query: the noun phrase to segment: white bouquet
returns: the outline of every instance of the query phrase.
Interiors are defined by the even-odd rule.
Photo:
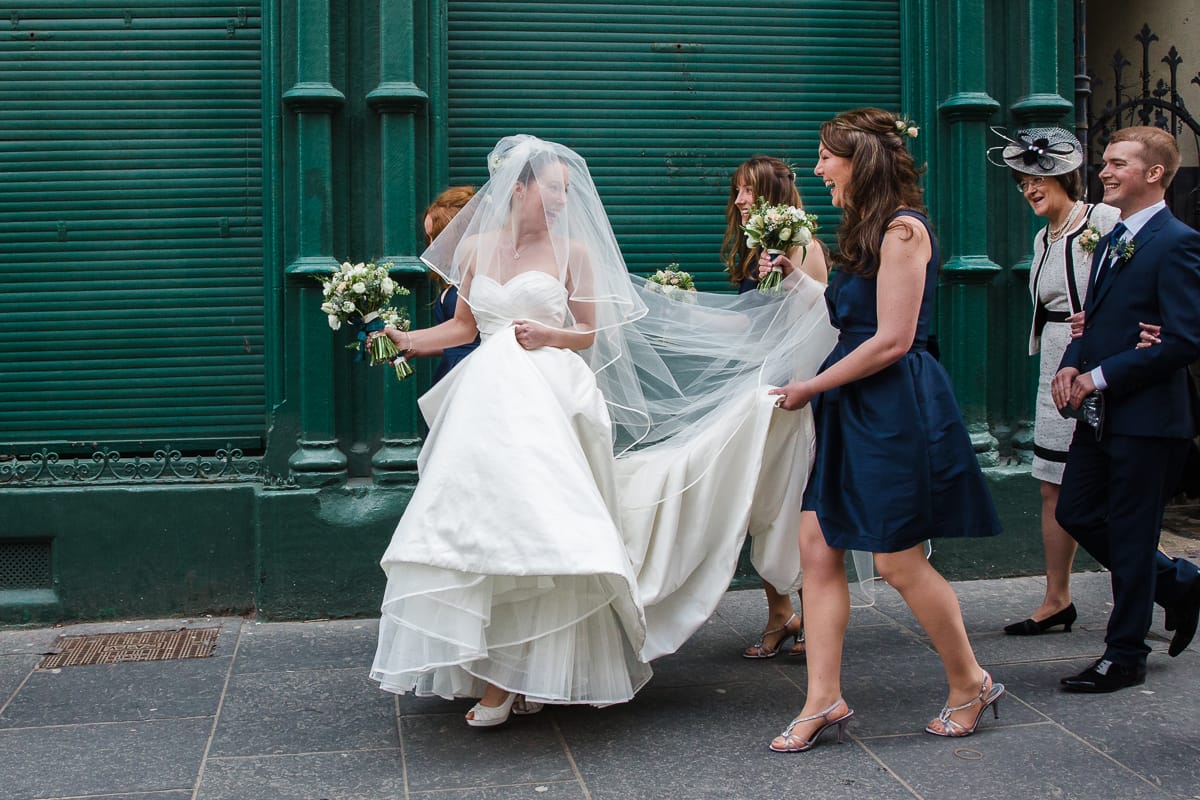
[[[672,262],[664,269],[658,270],[647,278],[648,284],[658,288],[665,296],[674,296],[678,299],[689,299],[697,291],[695,285],[693,277],[690,273],[679,269],[680,264]]]
[[[323,299],[321,310],[326,314],[330,328],[337,331],[345,324],[354,324],[357,328],[356,341],[346,347],[357,351],[356,360],[362,360],[364,354],[369,354],[371,366],[387,362],[393,365],[397,379],[403,379],[412,375],[414,370],[387,335],[375,336],[367,346],[368,334],[382,330],[389,325],[401,330],[408,330],[409,322],[405,311],[389,306],[391,298],[410,294],[409,290],[397,284],[389,275],[390,262],[379,265],[372,262],[353,264],[346,262],[327,277],[319,277],[323,287]]]
[[[762,248],[773,257],[784,253],[795,246],[802,249],[802,259],[807,253],[807,248],[813,241],[813,235],[818,226],[816,216],[805,212],[802,208],[783,204],[768,204],[761,196],[751,208],[747,222],[742,228],[746,236],[747,247]],[[766,293],[778,291],[782,276],[781,269],[773,268],[759,280],[759,291]]]

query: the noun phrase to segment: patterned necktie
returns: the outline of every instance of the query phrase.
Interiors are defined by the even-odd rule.
[[[1100,265],[1096,281],[1096,285],[1098,286],[1111,269],[1117,258],[1119,249],[1118,245],[1129,230],[1123,222],[1118,222],[1111,231],[1107,251]]]

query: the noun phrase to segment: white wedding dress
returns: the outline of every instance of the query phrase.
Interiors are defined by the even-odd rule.
[[[500,284],[486,277],[476,279],[472,296],[483,344],[419,401],[430,430],[419,461],[420,480],[381,562],[387,576],[373,676],[386,690],[447,697],[480,697],[487,682],[543,702],[609,704],[629,700],[652,675],[648,661],[678,648],[711,614],[730,581],[747,531],[753,536],[754,565],[779,588],[794,584],[799,576],[798,521],[813,439],[811,412],[777,412],[766,387],[754,387],[681,446],[670,439],[614,458],[609,414],[591,369],[575,351],[553,348],[525,351],[514,338],[512,319],[533,319],[560,328],[568,316],[566,289],[553,275],[531,270]]]

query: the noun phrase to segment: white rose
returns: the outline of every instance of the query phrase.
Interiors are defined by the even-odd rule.
[[[778,236],[780,241],[783,242],[789,241],[792,236],[792,229],[789,227],[785,227],[780,230]]]
[[[798,229],[794,242],[803,247],[808,246],[812,241],[812,235],[810,230],[802,227]]]
[[[367,289],[366,285],[360,281],[355,283],[352,288],[353,292],[357,294],[365,294]]]
[[[916,126],[911,126],[907,128],[906,134],[910,138],[917,138],[920,129]]]
[[[380,287],[383,293],[390,296],[395,290],[395,282],[389,277],[385,277],[380,283]]]
[[[340,267],[340,271],[344,272],[348,272],[352,269],[352,265],[348,262],[343,262]]]
[[[352,312],[356,310],[355,304],[349,301],[345,301],[342,305],[342,311],[348,313]]]
[[[338,317],[330,313],[327,318],[328,324],[331,329],[336,331],[340,329],[342,323]]]
[[[336,309],[332,303],[326,302],[321,305],[320,307],[323,312],[327,314],[331,314],[335,313]]]

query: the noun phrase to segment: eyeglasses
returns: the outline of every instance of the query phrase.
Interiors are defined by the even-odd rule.
[[[1045,179],[1044,177],[1035,177],[1027,180],[1023,180],[1017,183],[1016,186],[1020,194],[1024,195],[1031,189],[1039,187],[1044,183]]]

